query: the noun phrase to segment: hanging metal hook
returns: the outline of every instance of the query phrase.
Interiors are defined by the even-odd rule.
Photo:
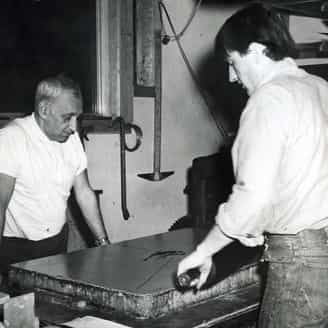
[[[119,124],[120,134],[120,156],[121,178],[121,203],[122,213],[124,220],[128,220],[130,216],[127,206],[126,178],[126,161],[125,152],[126,150],[132,152],[138,149],[141,144],[142,132],[141,128],[136,125],[130,123],[126,123],[122,117],[117,117],[114,122],[114,124]],[[136,135],[136,144],[132,147],[128,147],[126,143],[125,134],[127,129],[130,129],[134,131]]]

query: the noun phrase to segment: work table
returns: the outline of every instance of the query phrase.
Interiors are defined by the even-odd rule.
[[[33,291],[36,296],[36,311],[39,318],[55,322],[66,322],[77,317],[89,315],[114,321],[132,327],[185,328],[216,327],[252,327],[256,317],[260,295],[260,282],[257,265],[257,253],[236,243],[213,259],[218,268],[217,280],[213,286],[196,293],[191,290],[184,292],[176,290],[173,279],[178,262],[193,249],[205,235],[205,231],[197,229],[182,229],[179,230],[105,246],[24,262],[12,265],[9,276],[9,285],[22,292]]]

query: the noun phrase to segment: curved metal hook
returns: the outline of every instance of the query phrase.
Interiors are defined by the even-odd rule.
[[[124,220],[128,220],[130,216],[127,206],[127,201],[126,180],[126,161],[125,152],[126,150],[130,151],[134,151],[140,147],[141,143],[142,132],[139,127],[129,123],[127,125],[122,117],[115,118],[114,124],[119,124],[120,138],[120,154],[121,176],[121,205],[122,213]],[[128,147],[126,143],[125,137],[126,127],[128,127],[134,130],[137,138],[134,147]]]
[[[140,127],[134,124],[128,123],[127,124],[126,122],[125,127],[129,128],[134,131],[134,132],[136,136],[136,142],[134,146],[133,147],[129,147],[126,143],[126,139],[125,142],[125,149],[130,152],[136,151],[140,146],[141,144],[141,140],[143,136],[143,135],[142,131]]]
[[[127,151],[131,152],[135,151],[140,147],[142,142],[141,142],[143,135],[141,128],[137,125],[130,123],[126,123],[124,119],[121,117],[117,117],[114,121],[114,125],[118,124],[120,128],[120,132],[122,136],[124,133],[124,137],[121,139],[124,139],[124,147]],[[129,129],[133,130],[136,137],[136,141],[134,146],[128,146],[126,142],[125,135],[125,131]]]

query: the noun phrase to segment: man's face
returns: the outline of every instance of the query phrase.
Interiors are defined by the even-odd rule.
[[[71,92],[67,91],[63,91],[52,103],[48,105],[47,111],[44,120],[44,131],[50,140],[56,141],[61,143],[66,142],[70,135],[76,131],[77,123],[77,117],[81,114],[82,110],[82,101],[74,96]]]
[[[229,65],[229,82],[237,82],[241,84],[247,91],[249,95],[253,92],[257,84],[257,71],[258,67],[257,67],[254,54],[251,52],[242,55],[237,51],[228,52],[227,61]]]

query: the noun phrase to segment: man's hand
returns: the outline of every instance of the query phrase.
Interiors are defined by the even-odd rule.
[[[101,238],[95,239],[94,244],[95,242],[95,246],[99,246],[108,245],[110,244],[110,242],[108,238],[109,237],[103,237]]]
[[[199,289],[203,286],[207,279],[211,270],[212,266],[212,258],[211,256],[207,256],[201,252],[197,250],[190,254],[181,261],[178,266],[177,274],[178,276],[186,272],[191,269],[198,268],[200,272],[200,274],[199,278],[195,279],[191,282],[191,286],[196,288]]]

